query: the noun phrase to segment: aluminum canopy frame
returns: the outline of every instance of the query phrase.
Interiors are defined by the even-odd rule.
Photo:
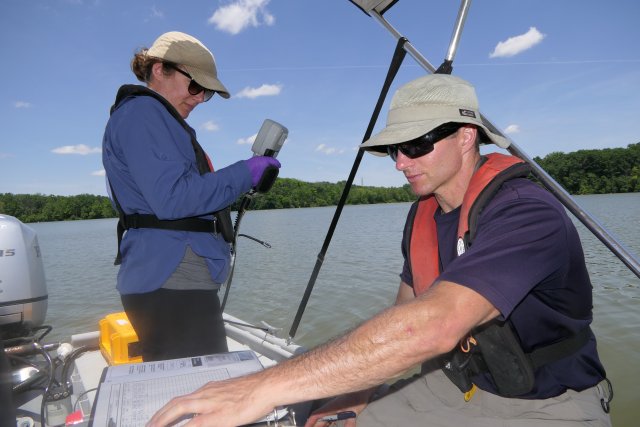
[[[577,218],[640,279],[640,264],[631,253],[594,218],[576,203],[565,189],[560,185],[529,156],[515,144],[511,138],[501,132],[485,116],[481,115],[481,119],[487,127],[495,129],[497,133],[504,136],[510,144],[507,149],[511,154],[520,158],[529,164],[533,175]],[[437,69],[404,37],[382,16],[387,11],[400,0],[348,0],[365,13],[375,19],[390,32],[397,42],[396,50],[400,49],[412,56],[427,72],[434,73],[450,74],[453,69],[452,65],[465,21],[472,0],[462,0],[447,53],[443,62]],[[294,337],[310,296],[339,218],[363,155],[363,150],[359,149],[358,153],[334,215],[322,248],[317,258],[315,266],[308,283],[289,333],[289,342]],[[387,90],[397,71],[391,71],[398,56],[396,51],[380,97],[365,136],[364,142],[371,133]]]
[[[524,160],[531,166],[533,175],[542,182],[545,187],[608,248],[640,279],[640,262],[631,254],[629,250],[610,233],[592,216],[576,203],[567,191],[560,185],[509,137],[504,135],[510,143],[507,149],[510,153]],[[405,51],[411,56],[428,72],[450,73],[451,67],[471,0],[462,0],[447,55],[442,65],[437,69],[412,46],[410,42],[404,44]],[[382,15],[399,1],[397,0],[348,0],[372,17],[391,33],[396,40],[404,38]],[[482,120],[495,128],[497,128],[483,115]]]

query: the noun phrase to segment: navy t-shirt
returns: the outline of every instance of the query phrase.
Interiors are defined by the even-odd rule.
[[[526,352],[557,342],[580,331],[592,322],[592,288],[584,260],[584,255],[577,231],[561,204],[548,192],[527,179],[515,179],[505,183],[479,216],[477,233],[475,239],[465,253],[458,257],[456,252],[457,230],[460,208],[445,214],[437,212],[434,216],[437,226],[441,273],[437,280],[445,280],[465,286],[481,294],[499,310],[503,319],[510,319]],[[522,398],[546,398],[556,396],[569,389],[580,391],[595,385],[605,377],[605,372],[597,354],[595,338],[592,334],[589,342],[574,354],[536,369],[536,383],[534,389]],[[406,226],[402,249],[405,260],[401,280],[412,286],[413,282],[408,261],[408,247],[409,237]],[[479,388],[496,393],[495,387],[487,374],[473,378]]]

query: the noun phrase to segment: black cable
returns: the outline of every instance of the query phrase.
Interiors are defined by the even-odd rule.
[[[72,362],[85,352],[97,350],[99,349],[99,345],[90,345],[86,346],[80,347],[71,352],[65,359],[63,365],[61,376],[61,381],[65,391],[71,392],[70,382],[69,377],[69,370],[72,365],[71,361]]]
[[[50,367],[49,371],[49,380],[45,389],[42,396],[41,407],[41,413],[40,411],[41,419],[41,425],[46,426],[47,424],[45,414],[45,408],[49,391],[55,379],[55,373],[54,364],[52,359],[50,355],[37,343],[34,344],[38,347],[37,348],[41,349],[41,353],[48,363]]]
[[[47,425],[46,409],[46,404],[51,401],[51,391],[54,384],[58,387],[62,387],[62,394],[71,394],[72,390],[71,384],[68,378],[70,366],[71,366],[73,361],[82,354],[88,351],[98,350],[99,346],[86,346],[76,349],[69,354],[62,363],[62,369],[60,381],[56,380],[55,373],[57,369],[60,365],[56,365],[54,361],[44,348],[41,347],[39,343],[34,343],[49,365],[48,381],[43,391],[40,411],[41,423],[43,426]]]
[[[240,233],[238,236],[245,237],[256,242],[261,244],[262,245],[267,248],[271,248],[272,247],[269,243],[258,239],[252,236]]]
[[[605,393],[606,400],[606,402],[604,398],[602,398],[600,400],[601,405],[605,413],[609,414],[610,412],[610,404],[613,399],[613,387],[610,380],[606,377],[604,381],[605,381],[607,385],[607,389]]]
[[[22,333],[29,336],[22,336],[10,338],[5,338],[4,342],[5,348],[11,347],[17,345],[29,343],[39,342],[48,334],[53,330],[52,326],[48,325],[42,325],[29,329],[25,329]],[[34,336],[35,332],[43,329],[47,329],[44,333],[38,337]]]
[[[39,342],[47,335],[52,331],[53,327],[49,325],[40,325],[42,326],[35,327],[34,330],[35,331],[43,329],[46,329],[46,331],[36,339],[36,342]]]
[[[74,403],[73,408],[73,412],[75,412],[78,408],[78,404],[82,398],[90,392],[94,391],[98,389],[98,387],[94,387],[94,388],[89,389],[78,395],[78,397]]]
[[[224,312],[233,278],[235,267],[235,263],[237,252],[237,238],[239,234],[239,229],[240,223],[245,213],[249,207],[253,197],[253,193],[251,192],[244,195],[241,201],[240,206],[238,209],[234,225],[234,235],[231,244],[231,263],[229,273],[225,285],[225,291],[220,310]]]

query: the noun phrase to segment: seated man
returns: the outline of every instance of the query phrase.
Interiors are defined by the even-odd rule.
[[[592,320],[592,290],[578,233],[562,206],[552,195],[526,178],[528,166],[518,158],[498,154],[480,155],[479,143],[493,143],[504,148],[510,143],[481,119],[474,88],[467,81],[448,75],[427,75],[402,86],[393,97],[385,129],[361,146],[374,154],[389,154],[399,172],[403,172],[419,200],[412,206],[406,223],[402,245],[405,262],[396,304],[342,337],[260,373],[220,383],[212,382],[192,394],[174,399],[153,417],[150,426],[166,425],[186,413],[201,414],[188,425],[234,426],[255,420],[276,406],[339,395],[309,418],[307,426],[328,424],[319,417],[343,411],[355,411],[358,426],[585,426],[611,426],[608,411],[610,385],[597,353],[595,338],[589,327]],[[422,362],[423,374],[369,403],[377,386]],[[353,426],[357,422],[350,418],[344,425]]]

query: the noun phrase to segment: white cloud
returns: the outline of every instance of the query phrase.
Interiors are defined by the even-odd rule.
[[[15,108],[29,108],[33,105],[31,103],[24,101],[16,101],[14,104]]]
[[[519,125],[515,124],[511,124],[504,129],[504,133],[507,134],[515,134],[520,132],[520,128]]]
[[[547,36],[541,33],[534,27],[530,27],[527,33],[509,38],[505,41],[502,41],[497,44],[494,50],[489,56],[490,58],[499,57],[511,57],[531,48],[542,41]]]
[[[282,85],[276,85],[264,84],[257,88],[253,88],[247,87],[240,91],[236,96],[240,98],[249,98],[253,99],[262,96],[274,96],[280,94],[282,89]]]
[[[153,20],[160,20],[164,19],[164,12],[154,5],[153,4],[150,11],[148,16],[144,20],[145,24]]]
[[[101,147],[96,147],[92,148],[84,144],[79,144],[72,146],[71,145],[59,147],[52,150],[50,150],[54,153],[59,154],[71,154],[86,155],[90,154],[101,153]]]
[[[103,169],[101,170],[95,171],[90,174],[93,176],[105,176],[106,174],[105,170]]]
[[[13,157],[11,154],[0,152],[0,159],[4,159],[8,158]]]
[[[160,10],[154,5],[151,10],[151,17],[156,18],[164,18],[164,13]]]
[[[344,153],[344,150],[339,150],[335,148],[327,146],[326,144],[322,143],[316,147],[315,151],[320,152],[327,155],[337,154],[341,154]]]
[[[241,138],[237,140],[237,144],[242,145],[244,145],[253,144],[257,136],[257,133],[247,138]]]
[[[269,13],[266,8],[270,0],[238,0],[234,2],[218,8],[208,20],[208,22],[215,25],[216,29],[227,32],[234,35],[239,33],[249,27],[257,27],[261,25],[273,25],[275,21],[274,16]]]
[[[220,129],[219,125],[212,120],[209,120],[201,125],[200,127],[201,129],[209,132],[213,132],[218,130]]]

